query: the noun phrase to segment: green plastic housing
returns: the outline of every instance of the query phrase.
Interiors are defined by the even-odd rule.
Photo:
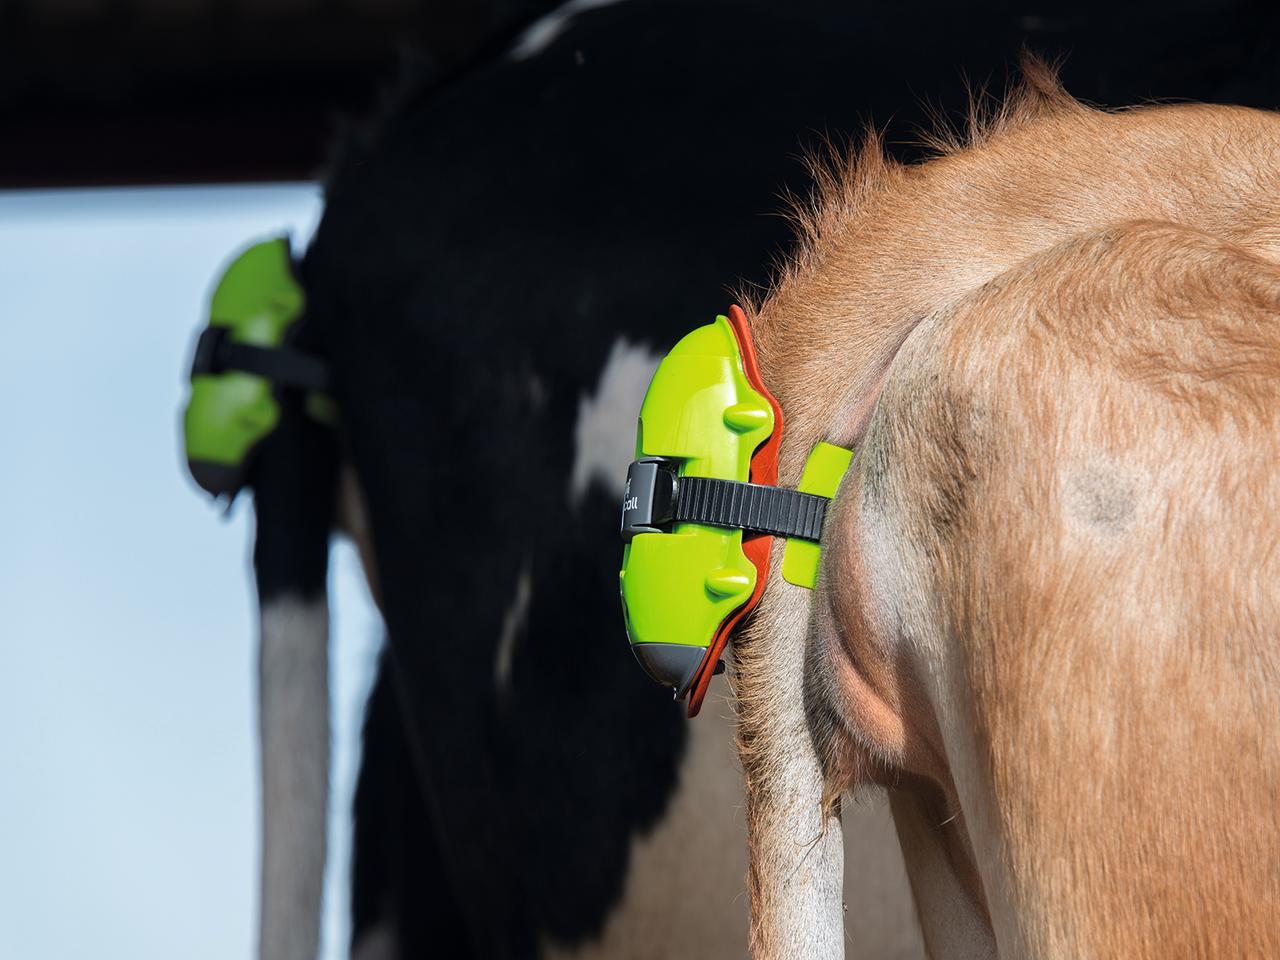
[[[251,450],[275,428],[281,414],[268,379],[238,371],[193,376],[191,394],[183,416],[187,459],[198,479],[220,469],[233,472],[241,469]],[[290,247],[287,238],[277,238],[250,246],[226,268],[211,298],[208,325],[226,327],[230,341],[264,347],[277,347],[283,344],[288,327],[300,317],[305,305],[304,293],[292,275]]]
[[[678,475],[748,481],[753,451],[774,431],[774,416],[770,403],[747,381],[733,328],[723,315],[710,324],[694,330],[677,343],[657,369],[641,408],[636,457],[659,456],[679,460]],[[628,637],[637,648],[647,644],[664,644],[706,650],[721,622],[751,597],[758,572],[742,550],[742,531],[691,523],[677,524],[670,533],[637,534],[624,549],[620,586]],[[691,655],[686,662],[696,665],[699,659]],[[638,659],[645,663],[644,651],[637,650]]]
[[[852,459],[852,450],[820,441],[809,454],[797,489],[801,492],[813,494],[831,500],[835,495]],[[813,589],[816,583],[821,553],[820,543],[792,538],[786,541],[781,572],[784,579],[792,584]]]

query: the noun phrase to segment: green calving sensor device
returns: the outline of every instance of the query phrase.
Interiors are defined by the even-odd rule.
[[[622,510],[623,565],[619,578],[624,620],[635,657],[653,679],[690,698],[690,716],[696,713],[732,629],[759,601],[768,572],[771,543],[776,536],[788,540],[781,569],[787,581],[811,588],[816,580],[824,513],[852,457],[852,451],[821,442],[812,452],[798,490],[777,487],[777,453],[783,429],[781,409],[761,379],[745,316],[738,307],[682,338],[658,366],[640,411],[636,456],[628,471]]]
[[[295,278],[288,238],[276,238],[254,244],[239,254],[224,271],[211,296],[207,324],[197,340],[190,376],[191,392],[183,416],[185,450],[190,473],[200,486],[213,495],[233,496],[245,483],[253,453],[276,428],[280,420],[279,390],[294,389],[306,391],[305,407],[316,419],[332,420],[334,408],[326,395],[327,373],[324,362],[289,346],[305,311],[305,294]]]

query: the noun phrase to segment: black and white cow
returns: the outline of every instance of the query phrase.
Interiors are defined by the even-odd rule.
[[[622,632],[617,594],[619,483],[633,446],[637,403],[661,351],[731,302],[731,286],[759,283],[789,236],[778,196],[809,189],[800,151],[877,119],[900,144],[926,119],[922,98],[1007,68],[1024,42],[1048,54],[1075,48],[1064,74],[1071,90],[1118,102],[1155,94],[1258,101],[1268,33],[1217,19],[1226,4],[1108,11],[1109,32],[1095,37],[1087,3],[995,6],[980,14],[947,5],[689,0],[575,0],[528,29],[507,51],[449,80],[409,92],[366,140],[348,147],[330,181],[325,216],[300,268],[309,301],[304,342],[328,357],[343,421],[338,442],[294,411],[255,467],[263,623],[264,851],[263,958],[305,957],[315,953],[327,754],[324,717],[324,562],[341,460],[349,460],[367,508],[368,561],[389,635],[369,709],[355,815],[354,951],[359,957],[741,956],[745,953],[744,853],[739,784],[722,705],[713,700],[693,726],[633,662]],[[874,808],[849,811],[848,850],[865,869],[847,871],[854,941],[870,956],[914,956],[922,951],[886,817]],[[939,110],[962,112],[965,104],[941,99]]]

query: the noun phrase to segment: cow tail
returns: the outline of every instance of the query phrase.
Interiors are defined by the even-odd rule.
[[[255,459],[252,482],[256,522],[253,556],[260,625],[258,688],[261,778],[261,861],[259,915],[259,959],[268,960],[317,956],[320,937],[330,762],[328,651],[329,622],[326,587],[330,530],[334,519],[338,455],[334,432],[305,415],[302,396],[282,397],[282,420]]]

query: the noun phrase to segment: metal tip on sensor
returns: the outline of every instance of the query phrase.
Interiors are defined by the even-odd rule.
[[[655,681],[674,690],[676,699],[682,697],[688,690],[706,653],[705,647],[680,644],[660,643],[641,643],[632,645],[633,654],[646,673]]]

